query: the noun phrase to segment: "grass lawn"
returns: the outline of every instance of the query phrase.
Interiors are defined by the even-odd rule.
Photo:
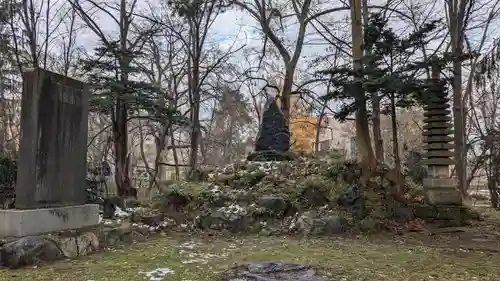
[[[218,238],[198,238],[188,239],[180,234],[175,237],[158,237],[142,244],[136,244],[125,250],[117,250],[93,255],[76,260],[66,261],[34,268],[0,271],[0,281],[30,280],[47,281],[85,281],[89,280],[102,281],[130,281],[149,280],[180,281],[184,280],[199,281],[215,281],[219,273],[235,263],[253,260],[280,260],[299,261],[318,266],[323,273],[337,277],[344,277],[350,280],[420,281],[429,280],[461,280],[496,281],[500,280],[500,254],[491,252],[443,249],[426,246],[392,241],[372,242],[366,238],[334,238],[298,240],[291,238],[248,237]],[[156,278],[147,277],[147,273],[157,269],[169,269],[173,271]]]

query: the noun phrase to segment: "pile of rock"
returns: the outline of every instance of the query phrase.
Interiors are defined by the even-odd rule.
[[[311,234],[326,235],[343,233],[349,231],[377,231],[384,228],[388,220],[409,221],[416,219],[411,209],[402,206],[387,196],[391,187],[389,181],[382,176],[373,180],[380,183],[366,191],[357,182],[360,171],[358,165],[344,160],[340,156],[334,157],[329,156],[320,158],[310,157],[301,157],[292,161],[276,162],[259,162],[245,161],[234,163],[223,168],[206,171],[206,182],[173,182],[164,187],[164,192],[152,206],[161,213],[179,223],[188,224],[194,228],[265,234]]]

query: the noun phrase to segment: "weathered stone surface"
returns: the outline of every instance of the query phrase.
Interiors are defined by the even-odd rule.
[[[435,110],[431,110],[424,112],[424,117],[436,116],[443,115],[447,115],[451,114],[451,111],[447,109],[442,109],[438,110],[434,109]]]
[[[231,212],[226,212],[219,209],[214,209],[208,214],[204,215],[199,218],[199,226],[203,229],[223,230],[224,229],[228,230],[232,232],[242,232],[247,231],[251,224],[251,218],[247,216],[243,213]]]
[[[363,218],[359,223],[359,227],[361,231],[366,232],[371,232],[376,231],[383,227],[383,225],[380,220],[377,220],[373,218]]]
[[[451,150],[454,147],[448,144],[454,139],[449,136],[453,131],[449,128],[453,127],[448,122],[451,120],[446,88],[446,84],[443,80],[439,79],[440,70],[437,68],[433,68],[433,78],[430,82],[429,88],[424,95],[427,98],[424,116],[425,130],[423,133],[426,152],[424,155],[426,159],[422,163],[428,167],[428,177],[423,180],[423,184],[426,191],[426,199],[429,204],[461,205],[461,197],[458,191],[455,187],[453,180],[448,178],[448,165],[454,164],[452,158],[454,154]]]
[[[114,247],[125,243],[129,243],[145,241],[150,234],[149,228],[135,228],[129,223],[125,222],[118,226],[110,226],[101,228],[96,234],[98,238],[99,242],[99,247],[101,248]]]
[[[423,121],[426,123],[435,122],[448,122],[452,120],[453,119],[449,116],[445,116],[447,115],[443,116],[433,116],[425,118],[424,119]]]
[[[462,206],[462,198],[460,192],[454,187],[446,187],[440,188],[436,186],[431,187],[433,188],[426,187],[426,199],[429,204],[434,205],[449,205]]]
[[[18,240],[13,241],[2,246],[0,250],[0,258],[3,265],[4,266],[12,268],[17,268],[27,266],[38,265],[47,262],[51,262],[63,259],[65,256],[58,245],[54,241],[38,236],[27,236],[29,237],[24,237]]]
[[[286,120],[277,103],[276,100],[272,100],[264,112],[262,122],[255,146],[255,151],[264,151],[271,150],[284,151],[288,151],[290,147],[290,133],[286,126]]]
[[[313,213],[309,211],[302,213],[293,224],[291,230],[303,234],[310,234],[314,226],[314,221],[315,217]]]
[[[313,225],[312,234],[319,235],[332,235],[344,233],[348,230],[348,223],[345,217],[338,216],[324,216],[313,220]]]
[[[295,263],[291,263],[280,261],[269,261],[267,262],[253,262],[234,268],[231,272],[224,274],[220,281],[339,281],[343,279],[334,278],[318,275],[312,267],[308,265]]]
[[[423,132],[422,135],[425,136],[439,136],[443,135],[445,136],[453,134],[453,130],[449,129],[437,128],[436,129],[433,125],[432,129],[428,129]]]
[[[439,104],[434,103],[424,106],[424,110],[428,110],[443,109],[447,109],[450,107],[446,104]]]
[[[429,158],[431,159],[426,159],[422,160],[422,164],[425,165],[427,165],[429,167],[435,165],[454,165],[455,163],[454,159],[446,158]]]
[[[439,205],[418,205],[414,207],[415,216],[424,220],[428,222],[438,223],[442,226],[463,226],[467,224],[469,220],[479,220],[481,219],[478,213],[468,207],[464,206],[458,206],[438,204]]]
[[[86,205],[31,209],[18,209],[0,210],[0,237],[8,237],[12,236],[17,237],[36,235],[43,233],[74,229],[96,225],[99,223],[99,205],[95,204],[86,204]]]
[[[396,207],[392,209],[392,213],[390,217],[390,219],[391,219],[397,222],[402,222],[402,223],[410,221],[414,219],[414,214],[412,209],[403,207]]]
[[[450,159],[450,157],[453,157],[453,152],[443,149],[441,150],[430,150],[426,152],[426,156],[429,158],[439,158]]]
[[[271,100],[263,113],[263,117],[255,145],[255,152],[250,154],[247,159],[250,161],[277,161],[290,160],[294,159],[295,155],[289,151],[290,145],[290,133],[286,123],[285,117],[278,105],[275,99]]]
[[[359,184],[350,184],[342,196],[339,197],[339,204],[345,207],[348,211],[352,213],[357,217],[362,217],[364,210],[364,195],[363,197],[364,191],[363,186]]]
[[[451,136],[439,135],[434,135],[432,136],[424,136],[424,138],[423,142],[426,143],[448,143],[454,140],[453,139]]]
[[[24,79],[21,112],[21,135],[20,142],[15,207],[19,209],[26,209],[46,207],[55,207],[84,204],[86,197],[85,191],[86,185],[86,154],[88,122],[88,103],[89,95],[86,85],[82,82],[41,69],[27,69],[24,73]]]
[[[91,232],[87,232],[74,235],[61,236],[51,235],[46,237],[55,242],[63,253],[67,258],[72,258],[80,256],[84,256],[96,251],[99,249],[99,240],[95,233]]]
[[[279,196],[267,195],[265,195],[261,197],[259,201],[259,205],[269,210],[270,210],[276,214],[281,214],[285,212],[289,207],[290,205],[286,200]]]
[[[341,216],[335,215],[319,215],[314,212],[308,211],[301,214],[294,223],[292,228],[292,232],[294,232],[305,235],[333,235],[345,233],[348,229],[348,222],[346,218]]]
[[[446,143],[430,143],[422,147],[426,150],[433,150],[440,149],[449,150],[454,148],[454,144]]]
[[[452,124],[445,122],[434,122],[424,125],[423,128],[424,130],[435,129],[449,129],[453,127]]]
[[[288,161],[293,160],[297,158],[296,154],[290,151],[282,152],[283,151],[272,150],[269,150],[265,151],[257,151],[250,153],[248,157],[247,158],[248,161]]]
[[[302,197],[307,204],[312,207],[321,207],[328,203],[328,199],[325,193],[326,193],[324,189],[314,186],[310,187],[308,187],[301,193]]]

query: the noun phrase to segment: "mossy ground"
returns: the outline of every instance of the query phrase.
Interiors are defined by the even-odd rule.
[[[277,260],[300,261],[317,266],[323,273],[337,277],[344,277],[350,280],[377,280],[392,281],[413,280],[417,281],[430,280],[493,280],[499,280],[500,272],[500,257],[497,253],[472,249],[465,250],[452,243],[447,246],[440,242],[440,247],[432,246],[420,239],[406,237],[370,237],[334,237],[318,239],[301,239],[281,237],[188,237],[179,233],[153,239],[141,244],[136,244],[124,250],[116,250],[93,255],[76,260],[60,262],[55,264],[17,270],[0,270],[0,281],[32,280],[45,281],[65,280],[125,281],[152,280],[143,273],[160,268],[170,268],[176,273],[167,275],[161,280],[170,281],[190,280],[195,281],[216,281],[220,273],[236,263],[254,260]]]

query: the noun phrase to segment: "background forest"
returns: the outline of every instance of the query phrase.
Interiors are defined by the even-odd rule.
[[[431,76],[431,62],[439,62],[452,100],[456,165],[453,171],[463,196],[475,188],[489,187],[493,206],[498,205],[497,183],[500,179],[497,110],[499,103],[497,30],[499,25],[499,0],[450,0],[442,1],[408,0],[371,1],[291,0],[180,0],[106,1],[84,0],[1,0],[0,8],[0,148],[6,156],[15,159],[18,152],[20,101],[23,68],[40,67],[85,81],[91,86],[91,110],[88,149],[89,171],[107,170],[106,183],[120,196],[136,196],[138,186],[150,189],[168,180],[181,178],[202,167],[221,166],[244,158],[252,150],[265,102],[270,97],[278,97],[282,111],[289,120],[294,151],[307,154],[336,150],[369,166],[379,161],[386,162],[397,170],[419,177],[419,162],[422,151],[422,84]]]

